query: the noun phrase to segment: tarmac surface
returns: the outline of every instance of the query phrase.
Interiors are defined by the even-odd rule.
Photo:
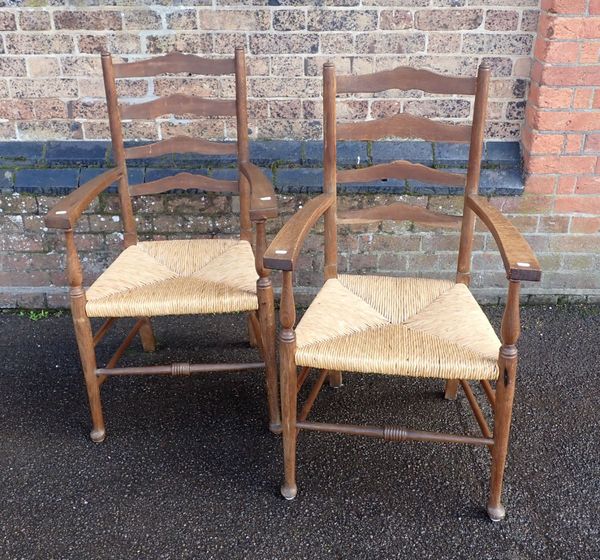
[[[504,495],[507,519],[492,525],[485,513],[490,458],[486,448],[420,443],[390,443],[331,434],[301,433],[298,448],[298,498],[290,503],[281,498],[282,457],[280,437],[268,432],[261,372],[205,375],[181,379],[150,377],[111,379],[102,387],[108,438],[102,445],[89,441],[89,417],[70,316],[34,320],[14,314],[0,314],[0,559],[195,559],[210,558],[321,559],[423,558],[446,559],[600,559],[600,306],[524,307],[518,382]],[[463,393],[455,402],[442,400],[442,381],[345,374],[342,389],[323,388],[310,419],[360,423],[404,425],[411,428],[479,433]],[[121,362],[128,365],[180,361],[256,361],[256,352],[246,344],[245,320],[242,316],[164,318],[154,322],[160,349],[154,354],[144,354],[137,340]],[[107,338],[100,355],[106,358],[114,351],[125,328],[117,327]],[[498,327],[502,309],[491,306],[486,311]]]

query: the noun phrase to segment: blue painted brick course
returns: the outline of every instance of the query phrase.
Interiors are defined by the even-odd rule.
[[[79,168],[62,168],[54,169],[48,168],[46,169],[24,169],[16,171],[15,186],[15,190],[25,192],[42,192],[48,194],[62,194],[73,190],[78,187],[79,175]]]

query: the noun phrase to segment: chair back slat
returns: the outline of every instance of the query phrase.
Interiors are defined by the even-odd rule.
[[[349,210],[338,213],[338,223],[343,224],[365,224],[387,220],[402,221],[409,221],[422,224],[431,227],[443,227],[455,229],[460,229],[462,222],[462,216],[457,216],[437,213],[427,209],[400,202],[388,205],[372,207],[353,210]]]
[[[120,114],[122,119],[151,119],[165,115],[172,114],[176,115],[191,114],[204,117],[227,116],[236,116],[236,102],[231,100],[205,99],[182,94],[176,94],[141,103],[129,104],[120,104]]]
[[[188,172],[182,172],[177,174],[145,183],[137,184],[129,186],[129,191],[131,196],[135,196],[157,194],[163,193],[175,189],[198,189],[211,192],[238,192],[238,181],[232,181],[220,180],[196,174],[192,174]]]
[[[337,76],[337,93],[376,93],[391,89],[410,90],[414,89],[439,94],[452,94],[475,95],[477,82],[475,78],[447,76],[423,69],[416,69],[408,67],[398,67],[391,70],[387,70],[371,74],[354,76],[350,75]]]
[[[337,172],[337,183],[354,183],[365,182],[388,179],[411,180],[415,180],[433,184],[442,184],[451,186],[464,187],[466,180],[466,176],[462,174],[454,173],[431,168],[420,164],[414,164],[407,161],[401,160],[359,169],[353,169],[341,170]]]
[[[188,73],[202,75],[215,75],[232,74],[235,72],[234,59],[211,59],[203,58],[193,55],[173,52],[166,55],[150,59],[125,63],[120,63],[114,64],[114,68],[115,78],[150,77],[167,73]]]
[[[125,159],[137,159],[159,157],[167,154],[184,153],[195,153],[205,155],[235,155],[237,151],[236,144],[203,140],[185,136],[176,136],[153,143],[125,148]]]
[[[399,114],[393,116],[367,121],[352,123],[337,123],[337,140],[379,140],[385,138],[407,138],[441,142],[469,143],[471,135],[471,126],[465,125],[449,124],[407,114]]]

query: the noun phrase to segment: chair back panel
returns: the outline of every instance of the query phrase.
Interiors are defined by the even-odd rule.
[[[365,75],[354,76],[350,75],[337,76],[337,93],[377,93],[387,90],[394,89],[409,90],[413,89],[438,94],[452,94],[475,95],[477,79],[473,78],[441,75],[424,69],[416,69],[408,67],[400,67],[393,69]]]
[[[237,48],[232,59],[208,59],[194,55],[175,52],[146,60],[114,64],[109,53],[102,54],[102,62],[113,151],[117,166],[125,168],[127,159],[151,158],[172,154],[195,153],[205,155],[237,155],[238,163],[248,162],[249,153],[247,117],[246,74],[244,49]],[[240,192],[240,213],[241,239],[251,240],[249,185],[241,173],[238,181],[219,180],[189,173],[180,173],[151,182],[129,186],[126,172],[119,183],[119,189],[125,232],[125,245],[136,243],[137,239],[130,196],[136,196],[162,193],[175,189],[198,189],[216,192]],[[209,99],[176,92],[168,95],[139,103],[126,102],[120,103],[117,95],[116,80],[122,78],[147,78],[179,73],[216,76],[235,75],[236,99]],[[135,119],[151,120],[170,114],[177,117],[237,118],[237,139],[235,143],[212,141],[185,135],[179,135],[148,144],[124,148],[122,120]]]
[[[115,78],[152,77],[162,74],[169,73],[185,73],[201,75],[223,75],[235,73],[235,66],[234,59],[208,59],[199,57],[195,55],[185,54],[178,52],[171,52],[169,54],[145,60],[126,63],[113,64]]]
[[[407,114],[399,114],[394,116],[355,123],[341,123],[337,124],[336,139],[341,140],[361,140],[370,141],[393,137],[402,138],[421,139],[431,141],[466,143],[470,142],[471,132],[471,126],[450,124],[431,120],[424,117],[419,117]]]
[[[463,217],[441,215],[427,209],[409,210],[406,204],[394,204],[387,207],[363,209],[344,212],[340,217],[343,223],[366,223],[380,219],[405,219],[433,226],[461,228],[457,273],[457,281],[468,283],[474,223],[474,214],[466,203],[466,195],[476,192],[479,181],[490,70],[486,64],[481,64],[476,79],[442,75],[429,71],[405,67],[359,76],[336,76],[334,65],[327,63],[324,67],[323,101],[324,105],[324,190],[335,198],[337,184],[365,182],[390,179],[413,180],[464,188],[465,198]],[[475,96],[472,126],[451,124],[402,113],[377,119],[358,122],[336,122],[336,99],[338,94],[376,94],[390,89],[423,91],[438,94]],[[391,137],[418,139],[436,142],[470,143],[467,175],[457,174],[401,160],[359,169],[336,170],[336,140],[378,140]],[[335,277],[337,273],[337,209],[335,201],[328,211],[333,217],[325,216],[325,279]]]
[[[380,164],[365,168],[341,170],[337,172],[337,180],[338,184],[356,183],[367,182],[378,180],[395,179],[402,180],[415,180],[428,183],[437,184],[443,184],[451,186],[464,187],[466,180],[466,176],[456,173],[448,172],[431,168],[420,164],[416,164],[403,160],[399,160],[390,163]]]

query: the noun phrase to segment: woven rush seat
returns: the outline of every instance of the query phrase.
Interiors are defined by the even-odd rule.
[[[195,239],[146,242],[141,242],[124,250],[87,291],[86,313],[91,317],[128,317],[173,315],[203,313],[224,313],[256,310],[258,306],[256,291],[257,277],[252,249],[247,241],[221,239]]]
[[[341,275],[336,279],[328,279],[296,327],[297,347],[295,357],[297,365],[333,370],[452,379],[480,379],[495,380],[498,376],[497,360],[501,344],[488,320],[468,289],[464,284],[436,279]]]

